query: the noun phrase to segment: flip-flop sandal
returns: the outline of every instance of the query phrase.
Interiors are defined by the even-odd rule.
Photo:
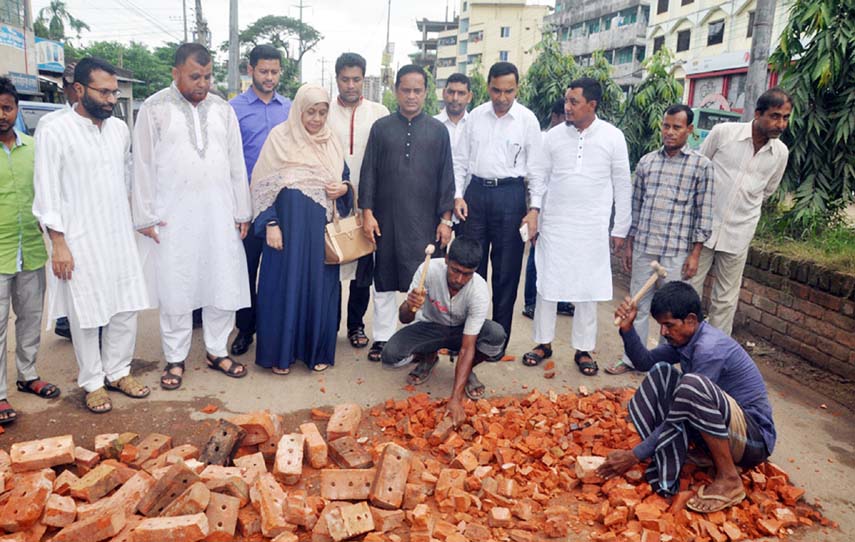
[[[373,362],[380,362],[382,359],[382,352],[385,345],[387,341],[376,341],[372,344],[367,356],[368,361]]]
[[[290,368],[287,368],[281,369],[277,367],[272,367],[271,370],[275,375],[284,376],[290,374]]]
[[[218,357],[213,357],[209,354],[206,354],[206,359],[208,367],[223,373],[232,378],[242,378],[246,376],[248,372],[245,365],[237,362],[228,356]],[[227,370],[222,365],[225,360],[231,361],[231,364]]]
[[[93,413],[100,414],[106,413],[112,410],[112,404],[106,389],[102,387],[92,392],[87,393],[85,397],[85,404],[88,410],[89,410]],[[108,407],[106,408],[100,409],[100,407]]]
[[[175,390],[181,387],[183,379],[183,375],[185,368],[185,363],[183,362],[167,362],[163,370],[164,372],[160,378],[160,386],[165,390]],[[172,369],[176,368],[181,369],[183,373],[179,375],[172,373]],[[174,379],[177,382],[169,382]]]
[[[114,382],[111,382],[105,377],[105,389],[119,391],[129,397],[137,399],[145,398],[152,392],[148,387],[142,384],[132,376],[128,375]]]
[[[20,381],[16,382],[17,389],[22,392],[36,395],[43,398],[53,398],[60,395],[60,388],[37,377],[35,379],[24,382]]]
[[[311,369],[315,372],[322,372],[326,370],[330,367],[330,365],[325,363],[316,363]]]
[[[9,402],[5,399],[0,401],[0,426],[11,424],[13,422],[17,419],[17,413],[14,408],[12,408]]]
[[[417,364],[416,368],[409,373],[406,379],[408,384],[416,386],[424,384],[430,379],[432,372],[438,361],[438,356],[436,356],[431,359],[424,359]]]
[[[635,370],[634,367],[629,366],[621,360],[603,370],[608,374],[613,375],[620,375],[636,371]]]
[[[486,389],[483,383],[481,383],[474,372],[470,372],[464,388],[465,393],[468,398],[474,401],[478,401],[484,397]]]
[[[696,496],[691,499],[686,503],[686,507],[695,512],[706,514],[717,512],[723,510],[740,503],[746,496],[744,490],[732,497],[727,497],[719,495],[706,495],[704,491],[707,486],[703,485],[698,490]],[[698,499],[715,501],[717,504],[709,509],[702,509],[696,504],[693,504],[693,500],[696,503]]]
[[[552,357],[553,353],[552,348],[544,344],[538,344],[529,352],[524,355],[522,361],[523,365],[530,367],[533,367],[538,365],[546,359]],[[535,350],[540,350],[543,354],[538,354]]]
[[[582,374],[588,376],[593,376],[597,374],[598,370],[597,362],[593,360],[589,353],[586,351],[578,351],[574,356],[574,360]],[[591,361],[582,361],[583,358],[587,358]]]
[[[352,347],[357,348],[364,348],[368,345],[369,339],[364,332],[364,328],[361,327],[348,331],[347,337]]]

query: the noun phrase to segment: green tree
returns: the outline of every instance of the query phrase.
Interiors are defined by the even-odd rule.
[[[520,101],[526,104],[541,121],[542,127],[548,126],[551,111],[554,103],[559,99],[564,97],[569,82],[579,76],[580,70],[572,56],[562,53],[560,46],[552,32],[546,32],[543,39],[536,47],[538,52],[537,57],[530,67],[522,81],[520,91]]]
[[[75,32],[76,36],[79,40],[82,30],[90,30],[88,24],[72,15],[68,10],[65,1],[61,0],[51,0],[48,6],[41,9],[36,20],[33,25],[34,32],[36,36],[48,39],[60,41],[64,41],[71,37],[66,34],[66,25]]]
[[[393,90],[389,89],[385,89],[383,93],[382,100],[382,104],[391,112],[395,112],[398,108],[396,96]]]
[[[489,97],[486,80],[482,72],[482,68],[480,63],[475,65],[469,77],[470,81],[470,89],[472,93],[472,99],[469,105],[469,111],[482,104],[488,101]]]
[[[438,114],[440,110],[439,101],[437,97],[435,78],[430,68],[425,68],[427,75],[427,85],[425,102],[423,110],[428,115],[432,116]]]
[[[602,119],[614,124],[617,124],[622,110],[624,95],[622,90],[614,81],[611,76],[612,66],[606,59],[602,51],[595,51],[592,57],[592,62],[590,66],[581,67],[577,77],[589,77],[595,79],[601,84],[603,92],[603,97],[601,101],[598,105],[597,116]],[[568,79],[567,84],[572,81]]]
[[[771,66],[784,75],[780,84],[791,93],[794,102],[789,131],[784,137],[790,151],[788,166],[779,196],[792,191],[795,205],[784,218],[790,225],[788,233],[797,237],[815,233],[835,224],[846,206],[853,201],[855,186],[855,154],[852,150],[855,142],[855,31],[855,4],[850,1],[828,0],[796,0],[792,7],[778,47],[770,59]]]
[[[145,44],[131,41],[129,45],[113,41],[100,41],[90,43],[85,47],[78,49],[72,49],[66,53],[69,58],[79,59],[88,56],[96,56],[132,72],[135,78],[144,82],[134,84],[134,98],[144,99],[170,84],[172,80],[171,71],[175,49],[178,44],[169,44],[159,47],[155,51],[151,51]]]
[[[631,91],[624,108],[619,124],[625,135],[628,147],[631,166],[634,170],[635,165],[643,155],[661,146],[661,123],[664,112],[669,105],[681,102],[683,91],[682,86],[670,72],[673,56],[669,50],[663,47],[652,56],[645,60],[643,64],[647,74],[643,81]]]

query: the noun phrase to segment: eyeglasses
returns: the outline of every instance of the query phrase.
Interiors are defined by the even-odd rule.
[[[101,89],[93,87],[87,85],[86,87],[99,93],[100,96],[105,99],[111,96],[118,98],[121,96],[121,91],[118,89],[114,90],[106,89]]]

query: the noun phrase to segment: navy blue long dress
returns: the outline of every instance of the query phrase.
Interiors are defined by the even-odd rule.
[[[326,220],[325,208],[296,189],[283,188],[270,208],[261,213],[255,221],[255,234],[266,239],[266,224],[272,219],[278,220],[283,236],[283,250],[278,251],[264,243],[259,279],[256,364],[266,368],[288,368],[299,358],[311,368],[320,363],[334,365],[340,300],[339,265],[325,265],[324,231]],[[349,191],[337,200],[338,211],[343,215],[350,212],[353,197]],[[342,178],[349,179],[349,172],[346,168]]]

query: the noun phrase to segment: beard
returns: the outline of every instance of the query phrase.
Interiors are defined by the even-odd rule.
[[[112,116],[112,108],[108,111],[104,109],[104,105],[92,98],[86,93],[84,93],[81,100],[81,103],[86,111],[93,117],[100,120],[104,120]]]

